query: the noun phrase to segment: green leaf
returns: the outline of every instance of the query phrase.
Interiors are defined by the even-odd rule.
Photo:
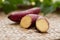
[[[5,2],[3,4],[3,11],[6,13],[8,13],[17,9],[17,5],[19,4],[23,4],[23,0],[16,0],[18,1],[14,0],[5,0]]]
[[[30,4],[36,0],[27,0],[31,3]]]
[[[0,0],[0,6],[1,8],[2,1],[3,0]]]
[[[51,6],[52,4],[52,0],[43,0],[44,7],[45,6]]]
[[[0,0],[0,5],[2,2],[2,0]]]
[[[5,0],[7,1],[11,4],[23,4],[23,0]]]
[[[3,10],[6,14],[17,9],[14,5],[5,4],[7,5],[3,4]]]
[[[43,10],[44,15],[45,15],[49,13],[51,13],[57,9],[53,7],[55,6],[51,6],[49,7],[45,7]]]
[[[54,7],[60,7],[60,1],[58,2],[57,2],[53,5],[57,5]]]
[[[60,1],[55,1],[57,2],[53,3],[52,0],[43,0],[43,2],[40,2],[40,0],[5,0],[3,3],[2,0],[0,0],[0,7],[3,7],[3,11],[6,13],[8,13],[17,9],[17,6],[15,6],[19,4],[24,5],[28,5],[32,3],[33,2],[35,2],[35,7],[40,7],[42,12],[45,14],[43,15],[45,15],[56,10],[57,6],[58,7],[60,8]]]
[[[43,1],[40,7],[41,7],[41,10],[44,14],[45,15],[54,11],[55,9],[52,3],[52,0],[43,0]]]
[[[34,3],[35,1],[35,6],[40,6],[41,4],[40,0],[35,0]]]

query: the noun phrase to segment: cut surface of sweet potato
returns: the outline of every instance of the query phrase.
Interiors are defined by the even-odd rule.
[[[31,24],[32,20],[30,16],[27,16],[23,17],[20,23],[21,27],[25,28],[29,28],[29,27]]]
[[[37,18],[38,18],[38,15],[36,14],[29,14],[27,15],[22,18],[20,23],[21,27],[25,28],[29,28],[31,25],[35,23]]]
[[[21,27],[26,28],[32,27],[31,26],[32,24],[36,26],[37,30],[39,30],[41,32],[47,32],[48,28],[49,28],[49,24],[47,20],[47,19],[42,16],[35,14],[29,14],[27,15],[22,18],[20,23]]]
[[[41,32],[47,32],[47,31],[49,27],[48,21],[46,19],[42,18],[39,18],[41,19],[37,19],[36,22],[36,28]]]

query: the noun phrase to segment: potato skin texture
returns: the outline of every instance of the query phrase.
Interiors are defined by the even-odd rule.
[[[36,8],[33,8],[23,11],[12,12],[8,17],[9,19],[15,22],[20,22],[21,18],[28,14],[36,14],[40,13],[40,8],[38,7],[34,7]]]

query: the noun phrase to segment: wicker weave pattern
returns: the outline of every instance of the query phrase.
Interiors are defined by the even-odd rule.
[[[33,29],[24,29],[19,26],[19,24],[17,24],[11,21],[6,17],[8,16],[2,15],[0,17],[0,40],[50,40],[59,39],[60,37],[60,17],[58,15],[54,14],[49,14],[49,16],[47,16],[47,17],[49,21],[49,25],[50,23],[48,33],[38,33],[37,30]],[[53,15],[53,16],[52,17],[52,15]]]

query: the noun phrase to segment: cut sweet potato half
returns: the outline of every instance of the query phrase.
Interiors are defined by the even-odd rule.
[[[36,28],[41,32],[47,32],[48,28],[49,28],[49,24],[46,18],[40,17],[36,20]]]
[[[21,27],[25,28],[29,28],[32,24],[34,24],[36,20],[38,17],[38,15],[34,14],[29,14],[27,15],[22,18],[20,23]]]

